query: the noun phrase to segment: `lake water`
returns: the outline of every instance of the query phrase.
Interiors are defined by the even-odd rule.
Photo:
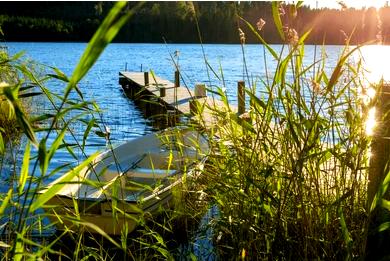
[[[184,79],[183,84],[192,89],[196,83],[205,82],[210,88],[225,87],[228,98],[233,104],[237,103],[236,95],[237,81],[242,80],[249,80],[264,79],[267,73],[272,76],[276,66],[275,60],[268,54],[264,60],[264,48],[260,45],[245,45],[245,51],[246,69],[244,66],[242,49],[240,45],[220,45],[210,44],[204,45],[204,55],[199,44],[110,44],[90,71],[82,81],[79,86],[86,100],[95,101],[103,111],[102,117],[104,123],[111,129],[111,140],[116,143],[132,139],[154,131],[149,121],[145,119],[132,101],[125,97],[118,82],[118,72],[126,69],[130,71],[141,71],[152,70],[161,77],[173,81],[175,68],[172,58],[177,59]],[[49,66],[57,67],[70,77],[86,46],[86,43],[7,43],[8,50],[11,55],[22,51],[26,52],[25,57]],[[325,46],[327,56],[326,65],[328,71],[334,67],[343,48],[342,46]],[[74,162],[73,158],[65,151],[58,151],[51,163],[50,170],[62,164]],[[90,145],[87,150],[87,154],[104,149],[106,145],[105,140],[92,135],[88,141]],[[305,64],[312,64],[316,50],[318,59],[321,47],[306,46],[305,53]],[[63,92],[65,85],[56,83],[49,83],[48,87],[53,91],[59,93]],[[9,184],[0,176],[0,192],[7,191]],[[43,111],[49,109],[49,104],[41,103],[32,105]],[[369,57],[378,56],[390,53],[388,47]],[[206,67],[204,60],[205,55],[214,72]],[[281,45],[271,45],[279,53],[282,49]],[[369,53],[377,52],[377,48],[368,48]],[[57,178],[60,174],[51,177],[46,182]],[[176,51],[180,52],[178,58],[173,56]],[[373,65],[378,64],[375,60],[371,59]],[[77,137],[82,139],[82,132]],[[267,70],[265,66],[265,59],[267,63]],[[261,85],[257,88],[261,91]]]
[[[96,63],[80,83],[79,86],[86,100],[96,102],[102,110],[102,120],[111,130],[111,139],[113,143],[117,143],[144,135],[153,131],[153,127],[131,100],[124,95],[118,81],[118,72],[123,70],[134,71],[143,71],[152,70],[163,78],[173,81],[175,67],[172,59],[178,62],[183,79],[182,84],[192,89],[196,83],[205,83],[213,89],[218,86],[224,88],[231,104],[237,104],[237,81],[245,79],[247,87],[249,82],[256,82],[258,93],[262,88],[261,80],[265,79],[267,74],[271,79],[277,65],[275,60],[268,51],[264,51],[263,45],[245,45],[245,67],[241,45],[205,44],[202,52],[202,46],[198,44],[121,44],[115,43],[109,45]],[[24,57],[48,66],[57,67],[67,75],[71,75],[87,45],[86,43],[27,43],[11,42],[6,44],[10,55],[25,51]],[[390,48],[386,46],[365,46],[361,51],[371,73],[370,80],[375,81],[381,76],[386,74],[387,62],[390,58]],[[325,68],[329,73],[335,65],[344,47],[340,46],[332,46],[318,47],[307,45],[305,49],[304,63],[309,66],[315,59],[319,59],[323,50],[326,54]],[[91,154],[97,150],[103,150],[106,145],[105,139],[91,134],[88,139],[86,153]],[[65,150],[57,153],[52,160],[51,169],[70,162],[77,163]],[[66,84],[51,82],[46,87],[57,93],[63,93]],[[52,107],[47,103],[39,103],[32,106],[41,112]],[[8,182],[3,179],[4,173],[0,174],[0,192],[7,190]],[[282,51],[282,45],[270,45],[278,53]],[[78,139],[82,140],[83,131],[77,132],[77,127],[75,131]],[[81,152],[76,150],[77,156],[82,156]],[[53,175],[47,182],[59,176]],[[205,62],[205,56],[208,62],[209,68]],[[288,51],[285,46],[284,52]]]
[[[154,130],[148,120],[144,119],[141,112],[137,108],[132,101],[125,97],[118,82],[118,72],[126,69],[130,71],[152,70],[161,77],[173,81],[175,67],[172,59],[178,60],[183,79],[182,83],[190,88],[194,87],[195,83],[203,82],[213,89],[217,86],[224,87],[231,103],[237,104],[236,92],[238,80],[257,81],[258,88],[261,92],[261,85],[259,79],[264,79],[267,73],[272,76],[277,64],[269,53],[264,57],[264,50],[262,45],[245,45],[245,51],[246,69],[244,65],[241,45],[205,44],[203,53],[200,44],[114,44],[108,46],[97,62],[81,82],[79,86],[86,100],[95,101],[103,111],[103,121],[111,130],[111,139],[113,143],[117,143],[144,135]],[[70,77],[87,44],[83,43],[22,43],[12,42],[7,44],[10,55],[23,51],[26,53],[24,57],[49,66],[57,67]],[[329,70],[334,66],[342,50],[343,46],[326,46],[327,61],[326,65]],[[53,169],[62,164],[75,161],[66,151],[59,151],[55,156],[50,167]],[[88,141],[90,145],[87,149],[87,155],[105,147],[105,140],[96,136],[91,135]],[[321,47],[305,46],[305,64],[311,64],[314,60],[314,54],[316,50],[316,58],[320,57]],[[66,85],[56,83],[47,85],[53,92],[62,93]],[[34,105],[38,110],[49,109],[49,105],[44,103]],[[282,51],[282,45],[271,45],[276,52]],[[212,69],[205,66],[204,55]],[[78,137],[82,140],[82,131]],[[49,181],[57,177],[54,175]],[[265,60],[267,65],[267,71],[265,67]],[[178,52],[178,56],[174,55]]]

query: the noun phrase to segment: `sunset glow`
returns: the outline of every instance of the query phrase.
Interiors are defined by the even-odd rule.
[[[376,116],[376,108],[374,107],[370,109],[368,113],[368,118],[365,125],[366,129],[366,133],[368,136],[372,136],[374,132],[374,129],[376,125],[375,114]]]
[[[313,8],[328,8],[341,9],[341,4],[340,6],[339,2],[343,2],[347,7],[351,8],[360,9],[365,7],[366,8],[373,7],[378,8],[383,7],[386,3],[388,1],[382,0],[373,0],[369,1],[365,0],[351,0],[347,1],[305,1],[303,2]]]
[[[360,53],[362,57],[364,67],[367,71],[365,76],[369,83],[378,83],[382,78],[386,81],[390,81],[390,76],[388,68],[388,62],[390,59],[390,50],[388,46],[382,45],[368,45],[364,46],[360,49]]]

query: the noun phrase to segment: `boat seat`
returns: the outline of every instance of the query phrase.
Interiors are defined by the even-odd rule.
[[[138,168],[131,169],[125,173],[122,177],[123,179],[124,177],[131,178],[137,178],[156,179],[160,179],[168,177],[173,175],[177,171],[174,169],[169,170],[163,169],[158,169],[142,168],[138,167]],[[115,169],[115,171],[110,171],[110,169],[106,170],[103,176],[103,180],[107,182],[108,182],[118,177],[118,173]]]
[[[164,178],[172,175],[177,171],[174,169],[168,170],[164,169],[160,169],[140,168],[135,168],[126,172],[126,176],[130,178],[132,177],[137,178],[156,178],[154,179]]]

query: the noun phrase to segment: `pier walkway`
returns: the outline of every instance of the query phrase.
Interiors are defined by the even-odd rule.
[[[225,107],[222,101],[213,98],[206,95],[205,85],[196,86],[194,91],[179,85],[179,74],[175,73],[175,83],[169,81],[147,72],[119,72],[119,82],[127,96],[136,102],[146,116],[152,118],[158,127],[162,127],[173,126],[180,122],[183,116],[188,119],[203,120],[207,126],[211,126],[216,123],[211,110],[216,107],[221,108]],[[237,107],[231,107],[232,111],[237,111]]]

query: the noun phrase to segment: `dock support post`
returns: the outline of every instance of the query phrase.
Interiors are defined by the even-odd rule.
[[[175,86],[175,87],[179,87],[180,85],[180,74],[178,70],[176,70],[175,73],[175,84],[174,82]]]
[[[390,230],[379,232],[378,227],[383,224],[390,221],[390,211],[383,207],[381,198],[376,199],[375,196],[382,188],[382,184],[390,169],[390,142],[389,138],[390,136],[390,84],[384,84],[382,87],[382,92],[377,95],[379,95],[376,110],[376,117],[377,125],[374,131],[374,135],[371,144],[371,154],[368,179],[369,179],[367,191],[367,211],[369,214],[369,228],[366,244],[366,255],[365,260],[379,260],[384,259],[390,255],[390,249],[388,246],[388,242],[390,242]],[[390,192],[388,188],[384,193],[383,198],[385,200],[390,200]],[[370,208],[374,200],[379,200],[374,210]]]
[[[243,81],[238,81],[237,93],[238,97],[238,115],[240,115],[244,113],[245,111],[245,82]]]
[[[176,126],[177,120],[177,115],[175,110],[167,110],[166,116],[167,118],[166,123],[168,127],[172,127]]]
[[[197,84],[195,85],[194,96],[197,97],[206,97],[207,95],[206,89],[206,85],[204,84]]]
[[[192,115],[196,115],[200,113],[200,105],[199,101],[195,99],[191,99],[189,102],[190,114]]]
[[[165,97],[166,95],[166,88],[165,87],[161,87],[159,88],[160,92],[160,97]]]
[[[128,84],[124,86],[124,89],[128,96],[132,99],[134,99],[134,89],[132,88],[130,88],[129,84]]]
[[[149,72],[144,72],[144,86],[148,86],[149,84]]]

